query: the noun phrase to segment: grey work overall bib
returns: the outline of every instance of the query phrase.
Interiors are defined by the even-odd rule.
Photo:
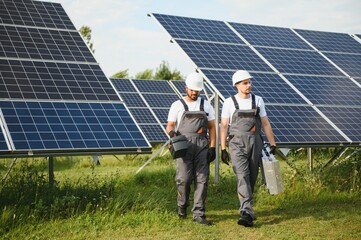
[[[187,105],[183,99],[181,99],[185,110],[178,125],[177,131],[188,139],[189,148],[185,157],[176,159],[177,168],[175,177],[178,193],[177,201],[180,208],[185,209],[189,206],[190,189],[192,181],[194,180],[194,205],[192,211],[193,217],[204,216],[205,214],[205,203],[208,187],[209,171],[209,163],[207,158],[208,148],[208,141],[207,137],[208,121],[207,115],[204,109],[204,100],[201,98],[200,111],[189,111]]]
[[[234,95],[232,98],[236,109],[232,116],[232,124],[231,122],[229,137],[230,135],[229,148],[233,170],[237,178],[237,188],[240,205],[239,211],[241,215],[242,211],[247,213],[254,219],[254,213],[252,208],[253,194],[255,184],[257,179],[260,161],[261,161],[262,148],[261,127],[261,120],[259,114],[259,109],[255,103],[255,95],[252,94],[252,109],[248,110],[240,110]]]

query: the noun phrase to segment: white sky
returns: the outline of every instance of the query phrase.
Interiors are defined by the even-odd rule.
[[[95,50],[95,57],[108,77],[117,72],[128,69],[131,76],[146,69],[156,69],[164,59],[168,62],[172,70],[177,69],[185,76],[194,70],[194,65],[182,50],[175,44],[169,43],[170,37],[154,18],[147,17],[147,13],[158,13],[181,16],[193,17],[216,20],[272,26],[336,32],[361,34],[361,0],[252,0],[248,1],[242,0],[211,0],[205,1],[187,0],[62,0],[47,0],[61,4],[78,30],[83,24],[89,26],[92,30],[92,40]]]

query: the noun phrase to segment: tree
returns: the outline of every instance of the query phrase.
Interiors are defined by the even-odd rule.
[[[120,71],[111,76],[111,78],[129,78],[129,76],[128,69],[125,70],[121,71]]]
[[[154,77],[155,79],[170,80],[177,80],[184,79],[180,72],[176,69],[175,69],[172,71],[170,70],[168,62],[164,61],[163,60],[159,67],[156,71]]]
[[[91,41],[91,33],[92,31],[90,27],[83,25],[85,26],[82,26],[79,30],[80,33],[86,42],[86,43],[91,51],[94,53],[95,53],[95,49],[93,49],[93,43]]]
[[[135,79],[153,79],[153,70],[151,69],[146,69],[145,71],[137,73],[135,76]]]

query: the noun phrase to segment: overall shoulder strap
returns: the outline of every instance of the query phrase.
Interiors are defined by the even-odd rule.
[[[188,106],[182,97],[181,99],[180,97],[180,100],[184,107],[185,111],[189,111]]]
[[[231,96],[231,97],[234,103],[235,108],[236,108],[238,111],[239,107],[238,103],[234,95]]]
[[[251,93],[252,99],[252,109],[256,109],[255,96],[255,95]]]
[[[204,100],[205,99],[201,98],[200,109],[200,111],[204,111]]]

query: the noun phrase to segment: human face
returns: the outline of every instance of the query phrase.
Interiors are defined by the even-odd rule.
[[[251,93],[251,87],[252,89],[251,80],[249,79],[245,79],[247,80],[244,80],[235,84],[236,88],[237,88],[239,93],[246,96],[247,95],[250,93]]]
[[[200,95],[200,91],[198,91],[192,90],[187,87],[186,86],[186,91],[188,99],[192,101],[196,101],[199,95]]]

